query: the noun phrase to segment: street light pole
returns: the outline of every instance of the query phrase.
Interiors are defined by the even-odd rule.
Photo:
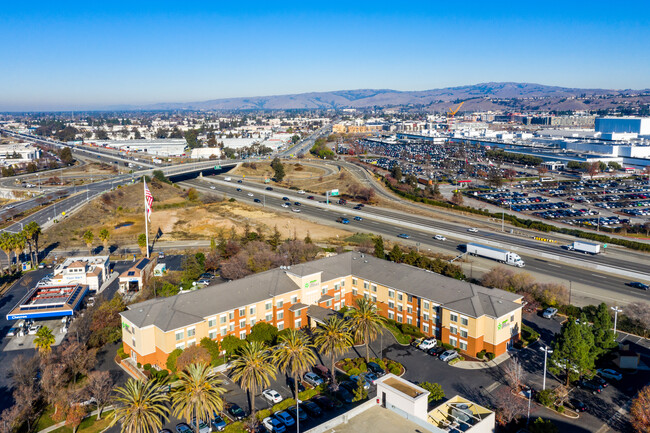
[[[615,335],[617,331],[617,317],[618,313],[624,311],[617,306],[615,306],[610,308],[615,312],[614,329]]]
[[[545,390],[546,382],[547,359],[547,357],[549,353],[553,353],[553,350],[548,348],[546,345],[545,347],[541,347],[540,350],[544,352],[544,365],[543,384],[543,390]]]

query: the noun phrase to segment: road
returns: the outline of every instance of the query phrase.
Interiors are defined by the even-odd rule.
[[[298,195],[295,191],[274,187],[274,191],[266,191],[263,186],[225,182],[210,178],[185,182],[186,186],[192,186],[201,190],[224,193],[241,201],[260,206],[265,206],[279,212],[283,212],[324,224],[335,225],[338,217],[350,218],[350,224],[338,226],[348,230],[382,235],[386,238],[414,247],[455,255],[463,254],[459,242],[463,239],[448,235],[448,241],[434,241],[433,236],[442,226],[451,233],[466,236],[466,229],[447,223],[402,213],[395,217],[393,211],[367,206],[360,211],[352,210],[350,204],[344,206],[320,203],[326,199],[321,196],[316,196],[316,200],[307,200],[306,195]],[[547,260],[537,256],[521,255],[526,263],[525,270],[535,274],[546,275],[563,280],[568,285],[574,285],[585,293],[572,293],[584,297],[611,303],[616,301],[631,302],[637,300],[650,301],[650,292],[641,292],[624,284],[630,280],[589,269],[570,266],[561,260]],[[290,198],[292,203],[299,200],[301,213],[294,213],[289,209],[281,208],[283,195]],[[482,267],[489,269],[498,263],[485,259],[472,257],[471,262],[478,270]],[[498,233],[488,233],[478,232],[477,239],[500,237]],[[418,227],[405,229],[402,221],[409,221]],[[410,237],[406,240],[397,238],[399,233],[407,233]],[[362,215],[363,221],[354,221],[353,216]],[[262,203],[253,203],[254,198],[259,198]],[[247,192],[253,192],[253,197],[248,197]],[[392,218],[384,219],[387,214]],[[507,236],[505,241],[511,241]],[[464,269],[469,270],[465,264]]]
[[[313,145],[318,138],[329,135],[331,131],[331,124],[327,124],[329,125],[325,125],[309,136],[303,139],[294,145],[290,147],[284,151],[279,153],[279,157],[287,157],[291,155],[297,156],[306,154]]]

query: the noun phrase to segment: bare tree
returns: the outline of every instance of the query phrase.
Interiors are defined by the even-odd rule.
[[[34,385],[34,380],[38,372],[40,361],[37,356],[30,358],[26,358],[22,355],[18,355],[12,364],[11,372],[12,384],[14,388],[27,387]]]
[[[78,375],[87,373],[94,365],[96,360],[96,349],[88,349],[84,344],[74,341],[68,343],[63,347],[62,354],[62,360],[63,362],[72,374],[75,383]]]
[[[637,301],[629,304],[625,307],[625,314],[632,320],[640,323],[645,329],[650,328],[650,304],[646,302],[641,302]]]
[[[517,392],[521,391],[523,382],[525,377],[524,371],[520,363],[516,358],[512,358],[510,363],[504,368],[504,374],[509,384],[514,391]]]
[[[0,416],[0,433],[12,433],[19,427],[20,421],[20,414],[21,410],[19,406],[16,404],[11,407],[4,410]]]
[[[524,399],[512,393],[511,389],[502,386],[494,395],[494,404],[496,408],[496,420],[500,426],[505,426],[525,413],[528,405]]]
[[[56,403],[65,399],[65,384],[69,381],[70,377],[65,366],[59,362],[53,362],[44,366],[41,381],[41,388],[46,401],[55,408],[55,415],[61,406]]]
[[[102,410],[111,400],[112,396],[113,382],[110,375],[110,372],[106,371],[93,371],[88,376],[88,383],[86,387],[86,390],[89,396],[95,399],[98,411],[97,420],[101,419]]]

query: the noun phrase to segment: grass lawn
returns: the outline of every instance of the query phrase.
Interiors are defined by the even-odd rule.
[[[99,433],[108,427],[112,419],[112,410],[103,411],[101,420],[97,421],[97,417],[95,414],[84,419],[78,428],[76,433]],[[35,431],[39,431],[57,423],[51,419],[51,414],[53,414],[53,409],[48,407],[48,408],[39,419]],[[53,431],[55,432],[60,433],[72,433],[72,428],[68,426],[64,426]]]
[[[52,425],[57,424],[52,418],[52,414],[54,413],[54,409],[49,405],[43,412],[39,418],[34,428],[37,432],[46,428]]]

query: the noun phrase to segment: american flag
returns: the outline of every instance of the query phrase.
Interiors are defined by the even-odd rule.
[[[146,215],[149,222],[150,222],[150,216],[152,212],[153,197],[149,189],[146,184],[146,180],[144,180],[144,195],[145,201]]]

